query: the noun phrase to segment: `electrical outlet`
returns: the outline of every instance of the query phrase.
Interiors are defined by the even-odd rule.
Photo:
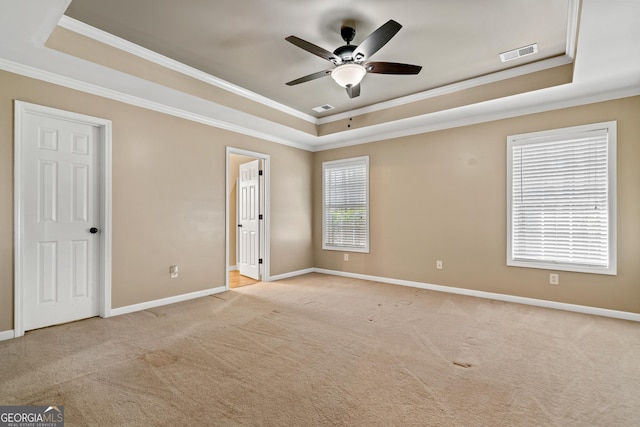
[[[443,261],[441,260],[437,260],[436,263],[436,268],[439,269],[443,269]]]
[[[554,273],[550,273],[549,278],[549,284],[554,285],[558,285],[559,283],[559,274]]]
[[[343,258],[345,262],[346,261],[349,261],[349,254],[347,253],[345,253]]]
[[[178,267],[177,265],[173,265],[171,266],[170,267],[170,276],[172,279],[178,277]]]

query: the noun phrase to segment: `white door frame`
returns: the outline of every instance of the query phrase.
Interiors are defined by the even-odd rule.
[[[22,191],[22,163],[23,133],[22,128],[26,114],[32,114],[76,122],[98,127],[99,132],[100,158],[99,177],[100,181],[98,199],[100,203],[100,249],[99,293],[98,291],[100,317],[111,317],[111,277],[112,255],[112,189],[111,184],[112,162],[112,122],[108,120],[16,100],[14,100],[14,113],[15,117],[14,126],[14,337],[24,336],[23,310],[22,255],[23,250],[22,209],[23,198]]]
[[[225,202],[226,211],[225,218],[225,287],[229,291],[229,275],[230,271],[229,264],[229,242],[231,237],[229,229],[230,225],[230,192],[232,184],[230,177],[230,155],[233,154],[256,158],[262,160],[263,174],[263,184],[261,194],[264,196],[260,200],[262,204],[262,211],[264,215],[260,229],[260,256],[263,260],[261,274],[261,280],[266,282],[270,280],[270,219],[270,155],[227,146],[226,149],[225,183],[226,181]],[[234,240],[237,234],[234,229]]]

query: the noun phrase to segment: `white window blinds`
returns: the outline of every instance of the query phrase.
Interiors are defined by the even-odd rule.
[[[323,249],[327,249],[365,252],[369,252],[369,218],[368,193],[369,157],[359,157],[349,159],[333,161],[323,163]]]
[[[611,141],[612,133],[611,126],[597,125],[563,130],[510,138],[508,145],[509,169],[509,231],[508,265],[525,266],[563,270],[615,274],[615,211],[614,207],[615,163],[615,139]]]

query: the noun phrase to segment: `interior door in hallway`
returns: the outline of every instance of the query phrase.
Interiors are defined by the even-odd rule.
[[[239,174],[239,222],[238,227],[240,228],[238,245],[239,247],[239,266],[240,274],[258,280],[260,279],[260,271],[259,264],[260,250],[259,231],[260,223],[259,219],[260,211],[260,197],[259,160],[254,160],[240,165]]]
[[[99,175],[99,127],[69,120],[29,113],[25,115],[22,134],[22,186],[21,190],[22,208],[21,220],[23,241],[22,250],[22,300],[24,331],[99,315],[99,273],[100,267],[99,250],[100,246]]]

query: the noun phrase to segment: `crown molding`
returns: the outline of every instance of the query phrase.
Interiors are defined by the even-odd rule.
[[[325,116],[317,120],[318,125],[329,123],[361,115],[392,108],[415,102],[423,101],[432,98],[504,80],[569,64],[573,62],[575,55],[578,31],[580,0],[568,0],[567,36],[566,41],[565,54],[497,72],[428,90],[414,94],[375,104],[347,112]]]
[[[627,97],[640,95],[640,53],[632,47],[640,32],[633,19],[640,10],[640,4],[633,2],[617,2],[617,8],[612,8],[608,0],[589,0],[582,4],[580,25],[581,41],[576,57],[573,82],[566,84],[380,124],[320,136],[314,135],[237,110],[124,73],[47,48],[40,43],[45,28],[55,28],[52,22],[60,21],[63,11],[60,6],[69,0],[40,0],[44,3],[55,3],[55,10],[34,9],[21,1],[12,6],[0,5],[0,10],[7,9],[21,18],[7,21],[0,28],[0,70],[6,71],[143,108],[167,114],[229,131],[312,152],[402,137],[462,126]],[[614,20],[618,24],[614,31],[604,32],[600,30]],[[58,12],[57,20],[51,17]]]
[[[247,127],[201,114],[195,112],[195,105],[188,105],[184,108],[180,108],[142,98],[33,67],[0,58],[0,69],[20,75],[121,102],[256,138],[308,151],[315,152],[398,138],[447,129],[577,106],[627,97],[640,95],[640,87],[636,79],[623,76],[609,80],[609,85],[589,83],[578,88],[575,83],[478,103],[400,120],[323,136],[313,136],[262,120],[262,130]],[[253,117],[251,121],[238,119],[236,122],[256,123],[257,118]],[[208,105],[215,104],[208,101],[197,100]],[[235,110],[234,115],[243,114]]]
[[[496,82],[528,74],[553,68],[571,63],[572,59],[566,55],[556,57],[547,59],[524,65],[478,77],[432,89],[414,94],[371,105],[347,112],[326,116],[317,120],[319,125],[347,119],[353,117],[401,106],[411,103],[422,101],[432,98],[453,93]]]
[[[313,151],[321,151],[352,146],[379,141],[388,140],[466,126],[557,110],[640,95],[640,86],[630,83],[621,87],[604,87],[604,85],[586,85],[576,94],[575,88],[564,87],[561,91],[555,88],[543,89],[534,93],[524,94],[487,101],[400,120],[390,123],[375,125],[366,128],[367,132],[359,134],[357,129],[344,132],[339,140],[330,140],[320,137],[318,143]]]
[[[346,119],[350,117],[361,115],[392,108],[500,81],[572,63],[574,59],[576,46],[579,12],[579,0],[569,0],[567,29],[566,54],[542,60],[444,86],[345,112],[317,118],[257,94],[241,87],[140,46],[67,16],[63,14],[58,25],[61,27],[144,59],[161,66],[186,75],[266,106],[306,121],[315,125],[320,125]]]
[[[177,61],[111,34],[67,16],[63,15],[58,23],[60,27],[92,39],[164,67],[212,85],[229,92],[311,123],[316,124],[316,118],[280,103],[219,78]]]
[[[139,107],[200,123],[237,133],[308,151],[313,149],[312,145],[296,142],[292,139],[279,137],[274,133],[263,132],[224,121],[214,119],[214,118],[164,104],[117,91],[29,66],[0,58],[0,70],[6,71],[87,93]],[[253,116],[251,120],[257,120]]]

